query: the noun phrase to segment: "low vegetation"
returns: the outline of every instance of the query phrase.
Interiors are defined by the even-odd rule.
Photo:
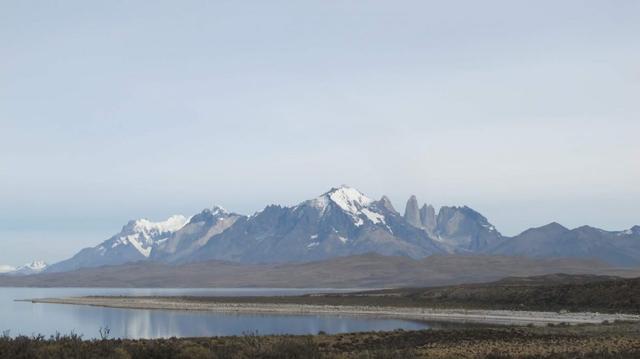
[[[640,278],[628,279],[614,277],[592,276],[548,275],[544,276],[523,278],[511,278],[491,283],[458,285],[442,287],[422,288],[396,289],[352,293],[275,297],[184,297],[180,299],[187,301],[235,303],[265,303],[331,305],[382,306],[444,308],[524,310],[533,311],[557,311],[619,313],[640,314]]]
[[[12,338],[8,336],[0,337],[0,358],[216,358],[242,359],[247,358],[456,358],[558,358],[640,358],[640,325],[628,323],[613,323],[605,325],[561,326],[539,327],[497,327],[437,330],[358,333],[331,335],[321,334],[313,336],[261,336],[250,334],[245,336],[229,337],[138,340],[101,339],[87,341],[76,335],[56,336],[47,339],[41,336]]]

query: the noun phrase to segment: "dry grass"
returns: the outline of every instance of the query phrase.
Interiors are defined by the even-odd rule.
[[[240,359],[249,358],[636,358],[640,357],[640,325],[628,323],[617,323],[607,325],[563,326],[528,328],[498,327],[429,331],[400,331],[307,336],[259,336],[251,334],[246,336],[230,337],[142,340],[102,340],[84,341],[77,336],[39,337],[0,338],[0,358],[216,358]]]
[[[178,299],[185,301],[221,303],[298,304],[345,306],[420,307],[426,308],[487,309],[533,311],[554,311],[624,313],[635,314],[640,313],[640,278],[629,279],[578,275],[548,275],[539,277],[513,278],[490,283],[458,285],[426,288],[409,288],[336,294],[317,294],[302,296],[268,297],[183,297]]]

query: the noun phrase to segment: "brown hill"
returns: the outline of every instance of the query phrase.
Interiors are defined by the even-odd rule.
[[[356,256],[341,257],[323,261],[295,264],[244,264],[216,261],[194,263],[174,266],[155,262],[146,262],[86,269],[63,273],[47,273],[22,277],[0,276],[0,286],[65,287],[284,287],[329,287],[342,288],[421,287],[467,283],[487,282],[511,276],[528,276],[555,273],[580,274],[601,274],[631,277],[640,275],[640,270],[626,269],[616,269],[597,261],[573,259],[554,259],[542,260],[519,257],[481,256],[433,256],[418,260],[401,257],[368,254]]]

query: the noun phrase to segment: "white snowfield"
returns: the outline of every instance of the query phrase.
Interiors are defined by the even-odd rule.
[[[30,263],[20,267],[18,269],[22,268],[31,270],[38,271],[42,270],[47,267],[47,263],[41,260],[37,260]]]
[[[140,219],[135,222],[135,230],[138,232],[143,232],[152,233],[156,232],[160,233],[169,232],[174,232],[178,230],[184,226],[187,222],[187,218],[182,215],[174,215],[165,220],[166,221],[153,222],[146,219]]]
[[[172,298],[99,297],[69,297],[65,298],[48,298],[25,300],[35,303],[82,305],[116,308],[201,311],[245,313],[290,314],[364,315],[423,320],[485,323],[489,324],[544,325],[552,323],[583,324],[587,323],[598,324],[606,321],[611,322],[618,320],[625,321],[640,321],[640,315],[592,313],[586,312],[550,312],[495,310],[438,309],[428,308],[414,308],[358,306],[305,305],[293,304],[272,304],[193,302]]]
[[[130,221],[123,229],[120,235],[112,239],[110,245],[106,245],[112,249],[122,246],[131,246],[145,257],[149,257],[153,248],[162,243],[168,235],[177,231],[186,225],[189,219],[182,215],[176,215],[169,217],[166,221],[153,222],[147,219],[139,219],[134,221]],[[104,255],[107,251],[106,247],[102,244],[99,248],[101,254]]]
[[[344,185],[342,185],[314,199],[302,203],[298,207],[309,204],[324,213],[328,207],[329,203],[333,203],[347,214],[351,216],[356,226],[362,226],[364,223],[363,217],[375,224],[386,224],[384,215],[376,212],[371,206],[375,201],[354,188]]]

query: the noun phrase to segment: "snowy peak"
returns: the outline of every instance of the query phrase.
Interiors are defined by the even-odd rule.
[[[215,205],[210,208],[205,209],[201,212],[203,213],[207,213],[213,216],[223,216],[228,215],[231,213],[221,206],[217,205]]]
[[[28,270],[36,272],[40,272],[47,268],[47,263],[44,261],[33,261],[33,262],[26,264],[22,266],[18,267],[18,270]]]
[[[158,234],[177,231],[187,223],[187,218],[182,215],[174,215],[163,221],[157,222],[153,222],[145,218],[136,220],[129,221],[127,225],[124,226],[122,232],[129,234],[137,233]]]
[[[395,211],[389,200],[385,197],[380,200],[373,200],[355,188],[344,186],[340,186],[292,207],[269,205],[255,215],[238,220],[227,230],[213,237],[186,261],[221,260],[254,263],[272,263],[316,260],[371,252],[389,255],[404,255],[414,258],[421,258],[427,255],[443,252],[438,245],[429,238],[426,233],[407,224],[399,213]]]
[[[356,227],[360,227],[368,221],[374,224],[385,224],[384,210],[381,213],[380,209],[387,209],[384,201],[382,206],[376,206],[377,202],[368,197],[358,190],[349,186],[343,185],[332,189],[320,196],[312,200],[304,202],[303,204],[309,204],[318,209],[324,214],[329,207],[337,208],[352,218],[353,222]],[[390,205],[390,201],[387,200],[386,205]]]
[[[346,212],[351,214],[355,214],[359,213],[361,209],[367,207],[374,202],[374,201],[356,189],[345,185],[343,185],[336,188],[332,188],[327,192],[314,199],[303,202],[301,205],[310,205],[324,212],[331,203]]]
[[[28,275],[35,274],[39,273],[43,271],[48,267],[47,263],[41,260],[37,260],[18,267],[13,270],[7,271],[3,273],[11,275]],[[9,268],[9,266],[3,266]]]
[[[211,221],[215,219],[225,218],[231,215],[227,210],[219,206],[213,206],[212,208],[208,208],[203,210],[199,213],[190,218],[188,223],[191,224],[201,222]]]
[[[188,221],[187,217],[180,215],[175,215],[170,217],[166,221],[153,222],[147,219],[132,220],[125,225],[120,233],[110,239],[98,247],[100,254],[104,256],[116,249],[127,248],[133,248],[146,259],[150,256],[152,249],[165,242],[169,236],[183,227]]]
[[[222,207],[214,206],[190,218],[180,215],[171,216],[165,220],[156,222],[145,218],[136,220],[132,220],[122,227],[121,231],[95,247],[83,249],[71,258],[48,267],[46,272],[61,272],[73,270],[80,268],[115,265],[152,259],[158,259],[155,254],[161,255],[166,254],[166,248],[172,243],[174,249],[182,238],[199,235],[216,235],[215,231],[208,231],[212,225],[218,228],[224,228],[233,223],[233,220],[224,220],[230,217],[237,219],[238,215],[229,215]],[[184,231],[176,241],[177,234]]]
[[[29,269],[31,270],[40,271],[47,267],[47,263],[41,260],[37,260],[30,263],[20,267],[21,268]]]
[[[364,224],[367,219],[375,224],[378,223],[384,223],[384,215],[380,213],[376,204],[380,203],[373,200],[354,188],[344,185],[332,189],[316,198],[306,201],[295,207],[296,210],[309,205],[319,211],[321,216],[325,214],[330,208],[336,209],[343,212],[352,218],[355,225],[358,227]],[[386,208],[383,204],[382,208]],[[387,203],[390,207],[390,202]]]
[[[346,212],[354,214],[359,213],[364,208],[368,207],[373,201],[358,190],[344,185],[337,188],[333,188],[322,196],[325,196],[339,207]]]
[[[216,205],[214,205],[210,210],[210,212],[214,215],[227,215],[231,213],[226,210],[226,209],[220,206]]]

